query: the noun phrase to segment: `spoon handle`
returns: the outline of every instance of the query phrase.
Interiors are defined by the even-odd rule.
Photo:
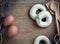
[[[57,17],[58,13],[56,11],[55,16],[56,21],[57,33],[59,37],[60,35],[60,31],[59,27],[58,16]]]

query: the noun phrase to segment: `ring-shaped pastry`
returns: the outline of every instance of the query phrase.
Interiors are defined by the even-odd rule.
[[[49,26],[52,22],[52,16],[48,11],[44,11],[42,12],[41,12],[37,15],[36,20],[37,25],[40,27],[45,27]],[[41,20],[45,18],[46,20],[45,21]]]
[[[39,8],[41,11],[46,11],[46,8],[41,4],[37,4],[33,6],[30,10],[30,16],[34,21],[36,19],[37,13],[36,13]]]
[[[40,44],[41,41],[44,41],[44,44],[51,44],[50,40],[45,36],[39,36],[35,39],[34,44]]]

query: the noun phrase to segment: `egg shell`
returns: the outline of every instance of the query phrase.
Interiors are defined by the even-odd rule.
[[[14,17],[11,15],[8,16],[4,19],[3,26],[8,26],[12,24],[13,24],[14,20]]]
[[[7,36],[10,37],[14,37],[17,33],[18,31],[16,26],[13,25],[9,27],[7,32]]]

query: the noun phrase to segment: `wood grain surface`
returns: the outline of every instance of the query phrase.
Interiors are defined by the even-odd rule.
[[[56,28],[54,18],[54,16],[52,16],[53,18],[51,25],[46,28],[41,28],[36,25],[35,21],[32,20],[29,16],[29,11],[31,7],[35,4],[40,3],[44,5],[46,4],[44,3],[46,3],[50,0],[31,0],[27,1],[29,0],[21,1],[23,0],[19,1],[22,3],[12,3],[11,6],[12,4],[10,11],[7,13],[14,16],[15,18],[14,26],[15,24],[18,28],[18,33],[14,38],[10,38],[10,39],[5,37],[3,43],[0,44],[33,44],[34,40],[37,36],[43,35],[47,36],[50,40],[52,44],[55,44],[53,43],[53,39],[55,32]]]

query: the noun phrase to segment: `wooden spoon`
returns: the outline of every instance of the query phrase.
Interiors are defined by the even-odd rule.
[[[58,35],[60,36],[59,24],[58,22],[59,18],[58,15],[59,17],[59,6],[58,2],[54,1],[50,4],[50,8],[55,14],[55,18],[56,22],[57,30]]]

